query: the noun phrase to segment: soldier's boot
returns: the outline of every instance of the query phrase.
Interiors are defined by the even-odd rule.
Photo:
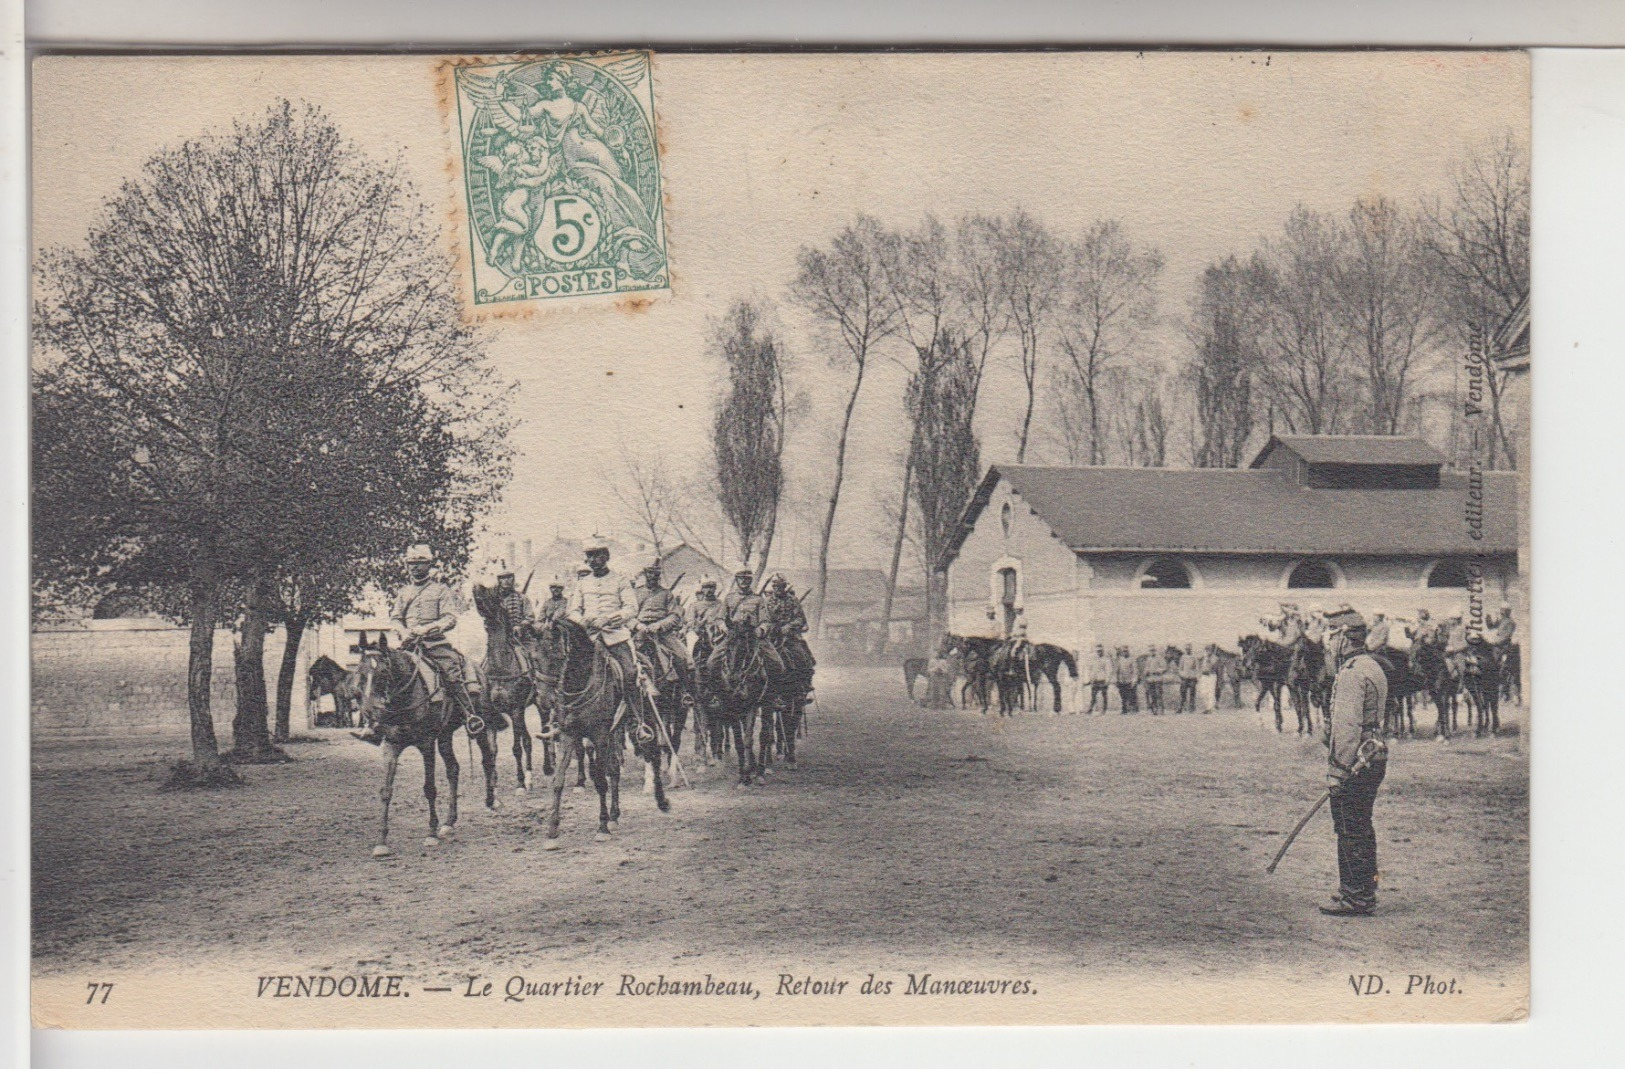
[[[478,713],[468,690],[464,683],[447,679],[445,688],[454,705],[464,715],[464,724],[469,734],[476,737],[483,735],[487,723]]]
[[[351,731],[351,736],[365,743],[375,745],[381,744],[384,739],[382,727],[375,723],[370,725],[363,731]]]

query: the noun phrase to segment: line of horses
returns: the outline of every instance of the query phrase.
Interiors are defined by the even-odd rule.
[[[512,748],[518,793],[535,788],[534,758],[539,738],[544,777],[551,777],[552,802],[545,821],[543,849],[558,850],[562,799],[572,761],[577,763],[579,787],[590,777],[601,804],[595,841],[606,841],[621,821],[620,782],[625,749],[644,762],[646,785],[662,813],[671,809],[665,788],[674,769],[681,774],[680,747],[692,721],[692,755],[708,767],[731,747],[737,758],[740,787],[769,775],[776,757],[795,768],[797,739],[803,736],[809,677],[788,668],[773,646],[747,626],[736,624],[695,644],[696,687],[689,696],[681,683],[662,674],[652,638],[640,638],[637,655],[647,672],[628,682],[619,665],[581,624],[562,618],[520,626],[511,622],[497,590],[475,585],[474,602],[487,634],[486,658],[475,668],[474,706],[485,726],[468,737],[480,750],[487,809],[497,810],[498,714],[512,726]],[[389,857],[389,812],[400,755],[414,747],[422,754],[430,833],[424,844],[431,847],[456,833],[460,770],[454,747],[455,731],[466,728],[463,714],[408,649],[390,645],[387,633],[360,636],[358,666],[352,671],[313,664],[311,693],[332,696],[340,716],[383,728],[384,777],[375,857]],[[444,824],[437,801],[436,760],[443,761],[450,795]],[[531,733],[528,715],[534,708],[542,735]]]
[[[1481,639],[1470,642],[1467,651],[1454,661],[1435,640],[1420,641],[1407,650],[1388,647],[1374,654],[1389,678],[1389,702],[1384,731],[1395,737],[1415,736],[1417,702],[1428,701],[1437,714],[1435,734],[1448,739],[1466,727],[1479,735],[1500,733],[1499,703],[1513,698],[1522,703],[1521,660],[1517,644],[1501,649]],[[1269,638],[1251,635],[1238,639],[1238,652],[1215,647],[1208,653],[1218,699],[1229,689],[1234,707],[1243,707],[1242,683],[1255,685],[1255,712],[1271,700],[1277,732],[1284,732],[1284,699],[1295,710],[1298,734],[1314,733],[1317,713],[1323,721],[1329,706],[1334,669],[1327,666],[1324,645],[1305,640],[1298,652]],[[1054,713],[1063,711],[1061,669],[1077,680],[1077,664],[1069,651],[1053,644],[1034,644],[1026,658],[1015,658],[1001,639],[947,635],[943,648],[957,653],[958,707],[978,706],[985,715],[996,696],[1001,715],[1039,704],[1047,681]],[[909,699],[916,699],[917,681],[933,682],[930,660],[912,656],[902,665]],[[929,703],[952,707],[954,696],[928,697]]]

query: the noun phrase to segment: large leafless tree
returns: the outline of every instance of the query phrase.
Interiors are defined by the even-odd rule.
[[[1265,271],[1257,256],[1244,262],[1233,255],[1203,270],[1186,335],[1194,352],[1184,373],[1193,401],[1191,459],[1196,467],[1239,467],[1257,421],[1255,379],[1259,374],[1262,357],[1261,281]]]
[[[791,286],[794,296],[834,341],[829,350],[830,365],[850,370],[851,378],[840,420],[831,485],[819,535],[814,632],[822,635],[822,616],[828,589],[829,551],[844,483],[850,428],[874,349],[896,331],[899,317],[896,296],[887,285],[884,260],[888,238],[876,218],[862,216],[836,234],[827,249],[804,247],[799,254],[797,275]]]
[[[1100,465],[1106,463],[1111,400],[1107,398],[1111,372],[1134,353],[1157,318],[1159,280],[1164,261],[1157,249],[1137,246],[1114,220],[1095,222],[1079,239],[1066,245],[1063,273],[1065,284],[1058,312],[1058,341],[1065,360],[1062,368],[1058,407],[1068,460],[1076,464]]]

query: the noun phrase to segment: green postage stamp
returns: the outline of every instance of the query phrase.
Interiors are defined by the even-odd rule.
[[[469,290],[476,307],[593,295],[654,292],[670,289],[649,52],[550,57],[454,67],[455,113],[467,223]]]

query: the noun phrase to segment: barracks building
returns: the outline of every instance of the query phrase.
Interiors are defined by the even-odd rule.
[[[966,509],[956,541],[945,554],[950,632],[971,635],[1000,635],[1023,608],[1031,639],[1085,652],[1095,645],[1217,644],[1233,649],[1239,636],[1263,632],[1258,620],[1289,601],[1303,608],[1347,602],[1363,613],[1382,608],[1393,619],[1427,607],[1435,617],[1461,607],[1469,622],[1514,599],[1518,569],[1517,480],[1515,472],[1445,472],[1443,456],[1419,438],[1374,436],[1273,436],[1245,470],[991,465]]]

